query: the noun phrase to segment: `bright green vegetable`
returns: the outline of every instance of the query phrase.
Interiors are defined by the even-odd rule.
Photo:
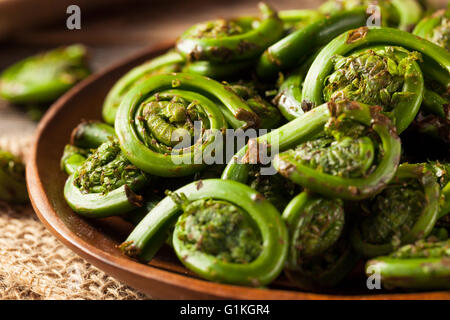
[[[334,54],[330,57],[334,71],[325,73],[321,72],[328,67],[319,66],[317,61],[321,60],[323,52],[328,51],[327,46],[314,61],[306,77],[303,93],[303,103],[312,106],[323,101],[342,99],[349,99],[373,105],[381,105],[383,109],[395,122],[399,133],[406,129],[416,116],[422,102],[424,91],[424,83],[421,71],[415,60],[420,60],[420,56],[398,47],[377,47],[361,50],[347,57]],[[307,80],[319,73],[325,80],[323,84],[316,82],[312,85]],[[322,90],[322,94],[319,98],[319,90]]]
[[[78,213],[85,216],[98,218],[107,216],[123,214],[134,209],[142,205],[142,197],[133,193],[144,187],[149,183],[149,177],[143,173],[136,167],[129,162],[120,149],[119,142],[112,140],[102,144],[99,148],[86,159],[66,181],[64,192],[65,199],[73,210]]]
[[[260,3],[259,7],[261,12],[262,17],[260,20],[245,17],[232,20],[227,20],[221,19],[198,24],[193,26],[183,33],[177,41],[176,46],[177,50],[189,60],[194,61],[204,60],[212,62],[226,62],[247,60],[256,58],[260,54],[270,45],[282,37],[284,31],[282,22],[278,17],[276,12],[265,3]]]
[[[373,28],[361,27],[361,28],[349,31],[342,34],[325,46],[314,61],[306,76],[302,94],[303,101],[312,105],[320,105],[324,100],[323,91],[327,77],[331,74],[334,66],[334,62],[333,57],[337,55],[344,56],[353,50],[361,48],[362,46],[375,45],[400,46],[406,49],[418,51],[423,55],[424,59],[431,59],[443,69],[448,74],[450,71],[450,54],[438,46],[428,41],[422,39],[403,31],[390,28]],[[396,119],[396,123],[400,133],[416,115],[411,116],[414,112],[418,110],[415,105],[417,101],[421,102],[423,91],[423,85],[420,84],[420,78],[410,82],[405,78],[405,87],[410,87],[404,91],[415,93],[421,99],[415,98],[413,105],[407,112],[403,112],[405,108],[400,108]],[[416,67],[412,64],[406,69],[412,72]],[[405,101],[404,105],[408,105]],[[407,121],[403,120],[405,117]]]
[[[75,146],[80,148],[91,149],[95,149],[105,142],[106,142],[115,137],[115,131],[113,127],[107,124],[97,121],[83,121],[72,131],[71,138],[71,144]]]
[[[450,51],[450,10],[439,10],[433,14],[421,20],[414,29],[413,34],[417,35],[430,41],[433,42],[449,51]]]
[[[180,74],[155,75],[131,91],[125,98],[120,106],[116,122],[116,132],[126,155],[136,166],[149,173],[166,177],[183,176],[191,174],[203,168],[205,164],[205,149],[213,147],[219,149],[222,145],[214,143],[216,134],[226,127],[222,113],[217,106],[209,97],[223,104],[223,108],[227,108],[227,115],[231,113],[235,117],[226,117],[233,127],[248,126],[258,126],[261,122],[259,116],[238,96],[225,86],[211,79],[196,75]],[[201,122],[205,130],[203,140],[191,141],[190,145],[183,140],[183,149],[175,148],[171,145],[166,144],[170,139],[172,144],[181,142],[172,140],[169,133],[181,126],[185,129],[183,136],[193,137],[191,121],[185,123],[183,117],[187,119],[193,117]],[[151,100],[159,99],[166,102],[178,97],[184,101],[180,103],[176,103],[176,108],[181,112],[172,118],[162,114],[163,109],[157,106],[159,102]],[[177,89],[165,93],[164,91],[172,88]],[[191,114],[186,114],[187,110]],[[197,147],[198,152],[194,152]]]
[[[194,182],[177,190],[173,195],[165,198],[146,216],[130,235],[121,247],[125,253],[151,260],[147,252],[155,253],[165,239],[159,235],[166,233],[174,219],[178,219],[173,236],[174,250],[184,265],[205,279],[236,284],[258,286],[266,285],[276,278],[283,268],[287,253],[287,231],[277,210],[260,194],[249,187],[237,182],[211,179]],[[189,200],[180,206],[179,197]],[[205,228],[212,230],[210,235],[204,233]],[[205,243],[199,241],[204,234]],[[216,214],[222,212],[224,216]],[[230,238],[224,236],[229,233]]]
[[[421,58],[417,55],[395,47],[384,47],[382,48],[372,48],[357,52],[347,57],[339,56],[334,56],[334,71],[326,78],[323,96],[324,101],[335,101],[341,99],[345,99],[362,102],[366,104],[382,106],[384,111],[394,118],[399,134],[412,122],[420,107],[423,98],[424,84],[419,66],[415,61]]]
[[[61,159],[61,169],[69,175],[73,174],[84,162],[90,154],[89,150],[77,147],[73,145],[69,144],[65,146],[63,155]]]
[[[21,104],[48,103],[55,100],[78,82],[88,76],[90,72],[86,64],[87,49],[81,45],[73,45],[66,47],[60,48],[27,58],[15,64],[4,71],[0,77],[0,96],[11,102]]]
[[[369,216],[361,218],[360,222],[353,228],[351,237],[354,248],[364,256],[373,257],[390,253],[401,245],[408,244],[426,237],[432,230],[438,217],[439,207],[439,186],[431,171],[422,165],[401,164],[394,178],[387,188],[363,205],[361,210],[369,212]]]
[[[363,199],[371,196],[381,191],[392,178],[400,160],[400,141],[390,120],[379,112],[379,109],[352,102],[343,102],[348,105],[346,110],[340,110],[341,105],[334,105],[334,109],[330,110],[332,116],[329,121],[323,134],[300,144],[295,148],[276,155],[272,164],[276,170],[286,177],[306,188],[327,196],[352,200]]]
[[[256,62],[252,60],[244,60],[242,61],[238,61],[227,63],[216,63],[208,61],[197,61],[189,62],[183,67],[182,72],[196,74],[211,78],[216,80],[235,79],[239,78],[240,75],[246,72],[249,72]]]
[[[21,161],[16,157],[10,153],[5,151],[0,150],[0,200],[1,200],[13,203],[24,203],[28,201],[28,196],[25,179],[25,167]]]
[[[280,152],[284,151],[312,138],[323,131],[323,127],[330,118],[330,108],[333,108],[332,104],[327,103],[312,110],[306,113],[294,120],[264,135],[257,138],[253,145],[257,147],[266,147],[270,152],[271,146],[276,145]],[[248,144],[237,152],[235,156],[230,160],[222,175],[222,179],[240,181],[238,182],[247,183],[250,169],[249,158],[251,152],[256,152],[255,148],[250,149]],[[338,104],[345,110],[345,103],[342,102]]]
[[[381,282],[383,286],[389,289],[396,288],[421,289],[450,289],[450,283],[448,280],[450,276],[450,267],[448,262],[450,258],[450,240],[438,242],[427,242],[422,240],[415,243],[402,247],[388,256],[378,257],[368,262],[366,266],[366,273],[369,276],[376,272],[381,276]]]
[[[283,217],[290,230],[290,253],[288,261],[288,265],[294,267],[300,262],[304,260],[321,254],[335,244],[340,237],[344,227],[345,217],[342,200],[336,199],[327,199],[320,196],[311,194],[305,191],[294,198],[289,204],[283,213]]]
[[[258,76],[265,78],[270,78],[276,76],[278,72],[298,65],[303,62],[317,50],[338,35],[345,31],[362,26],[366,25],[367,15],[364,8],[359,8],[354,10],[335,14],[315,22],[288,35],[268,48],[261,57],[256,69]]]
[[[337,199],[328,199],[305,191],[293,198],[284,211],[283,216],[289,231],[289,252],[285,270],[287,277],[300,288],[308,290],[333,286],[340,282],[351,270],[359,259],[358,255],[353,252],[344,237],[345,214],[342,201]]]
[[[275,98],[275,103],[277,104],[280,111],[285,118],[290,121],[298,117],[308,111],[307,105],[302,105],[302,93],[303,83],[306,75],[310,66],[316,55],[311,56],[302,66],[289,75],[287,79],[283,81]]]

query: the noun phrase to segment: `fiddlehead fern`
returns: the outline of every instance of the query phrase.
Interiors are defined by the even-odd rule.
[[[130,161],[146,172],[161,176],[182,176],[194,173],[204,167],[204,161],[205,151],[208,146],[221,147],[219,143],[213,144],[216,136],[226,125],[221,111],[210,98],[223,104],[222,108],[226,108],[227,121],[234,127],[260,126],[260,118],[242,99],[223,85],[211,79],[191,74],[167,74],[153,76],[129,93],[120,106],[115,125],[116,131],[122,147]],[[194,120],[201,122],[202,126],[200,133],[200,137],[192,141],[191,128]],[[184,138],[173,141],[170,132],[174,132],[180,126],[186,129],[177,136]],[[177,99],[184,102],[173,103],[172,99]],[[166,114],[170,111],[176,112],[176,114]],[[166,104],[170,109],[161,107]],[[183,148],[179,148],[181,140]],[[177,90],[165,91],[173,88]],[[178,148],[172,148],[175,144]]]
[[[322,135],[302,143],[295,148],[281,153],[275,156],[273,164],[276,170],[286,177],[303,186],[316,192],[327,196],[353,200],[367,198],[377,193],[384,188],[393,176],[400,159],[400,141],[391,122],[388,118],[382,115],[376,107],[371,108],[360,104],[347,102],[347,110],[340,110],[340,105],[329,104],[335,108],[330,111],[332,115]]]
[[[203,23],[195,25],[190,28],[181,35],[176,44],[177,50],[189,60],[194,61],[206,60],[212,62],[228,62],[254,59],[270,45],[279,39],[283,34],[283,23],[278,17],[275,11],[265,3],[261,3],[259,6],[262,16],[260,20],[245,17],[231,20],[226,20],[222,19]]]
[[[422,75],[419,66],[415,61],[421,57],[398,48],[392,47],[386,47],[382,49],[367,49],[347,57],[338,56],[335,61],[335,71],[327,78],[325,87],[323,91],[325,101],[343,99],[348,99],[362,102],[367,104],[383,106],[383,111],[391,114],[396,124],[399,134],[412,122],[420,107],[423,96],[424,86]]]
[[[400,248],[388,256],[378,257],[368,262],[366,266],[366,274],[371,275],[375,270],[381,277],[381,283],[387,288],[442,289],[450,289],[450,284],[448,280],[450,276],[450,268],[448,262],[450,258],[450,240],[438,242],[429,242],[423,240],[413,243]]]
[[[431,68],[426,68],[425,66],[424,70],[430,70],[425,74],[427,82],[427,89],[424,95],[422,109],[417,116],[413,124],[413,128],[420,132],[448,143],[450,142],[450,106],[448,98],[449,87],[448,74],[446,78],[441,76]],[[414,30],[414,34],[435,43],[448,51],[450,50],[450,28],[449,11],[441,10],[436,12],[432,15],[421,20]]]
[[[439,10],[430,16],[426,17],[420,21],[414,29],[413,34],[417,35],[430,41],[442,47],[448,51],[450,51],[450,10]]]
[[[424,60],[434,61],[433,63],[440,66],[443,72],[448,74],[450,71],[450,55],[443,49],[434,44],[403,31],[390,28],[371,28],[363,27],[361,28],[344,33],[333,40],[322,50],[314,61],[306,76],[302,94],[304,103],[308,103],[312,106],[321,104],[324,99],[324,89],[326,81],[332,73],[335,66],[334,56],[339,55],[344,56],[352,50],[376,44],[382,44],[388,47],[393,45],[416,51],[422,54]],[[395,119],[397,128],[399,132],[403,131],[414,118],[422,101],[424,87],[422,77],[420,70],[414,62],[408,63],[405,62],[404,68],[406,68],[404,81],[401,92],[403,92],[399,97],[392,112]],[[401,53],[402,49],[391,49],[385,48],[384,50],[393,50],[399,54],[402,60]],[[402,68],[401,59],[398,65]],[[381,55],[385,56],[385,52]]]
[[[80,45],[73,45],[63,48],[57,49],[28,58],[17,63],[5,70],[0,77],[0,96],[9,101],[15,103],[23,104],[34,103],[48,103],[55,100],[75,84],[89,75],[90,71],[86,64],[86,58],[87,52],[85,47]]]
[[[25,167],[21,161],[16,157],[10,153],[5,151],[0,150],[0,200],[1,200],[13,203],[24,203],[28,201],[28,196],[25,179]]]
[[[439,187],[433,174],[423,165],[416,165],[402,164],[399,168],[395,177],[386,189],[362,206],[362,210],[368,212],[367,216],[362,218],[352,231],[352,243],[356,250],[365,256],[372,257],[390,253],[401,245],[408,244],[425,237],[430,233],[434,226],[438,216],[439,206]]]
[[[260,255],[262,247],[261,237],[258,231],[252,225],[252,223],[241,209],[226,201],[221,201],[210,199],[205,199],[192,202],[182,203],[179,204],[184,212],[178,220],[175,229],[174,238],[181,251],[195,251],[197,250],[216,257],[217,259],[226,263],[233,263],[246,264],[252,262]]]
[[[174,51],[170,51],[168,52],[132,69],[119,79],[109,92],[104,102],[102,113],[103,115],[103,119],[109,124],[113,125],[114,123],[117,110],[123,98],[131,89],[133,87],[144,81],[148,78],[156,74],[175,72],[179,72],[185,59],[178,53]]]
[[[270,283],[282,271],[287,253],[287,231],[277,210],[262,195],[245,185],[232,181],[210,179],[195,182],[179,189],[163,200],[144,218],[121,246],[124,252],[131,255],[136,255],[145,260],[150,260],[165,240],[168,228],[177,220],[173,238],[173,244],[176,253],[184,265],[202,277],[209,280],[243,285],[260,286]],[[212,233],[204,233],[205,229],[212,230]]]
[[[278,72],[298,65],[304,61],[322,46],[326,44],[335,37],[345,31],[365,25],[367,20],[367,15],[364,8],[360,8],[336,14],[330,17],[326,17],[294,32],[283,38],[268,48],[261,57],[256,68],[258,76],[265,78],[270,78],[275,76]]]
[[[283,218],[289,227],[291,239],[288,264],[293,266],[297,265],[299,261],[320,255],[332,246],[340,237],[344,227],[345,217],[342,200],[336,199],[328,199],[310,194],[305,191],[292,200],[283,213]]]
[[[73,174],[84,162],[92,153],[92,150],[96,149],[104,143],[114,139],[115,135],[114,128],[104,123],[96,121],[83,121],[72,131],[70,144],[66,145],[61,161],[61,169],[69,175]]]
[[[345,214],[342,201],[338,199],[328,199],[310,193],[306,191],[293,198],[284,211],[283,216],[289,231],[289,251],[285,272],[289,279],[299,287],[305,289],[316,289],[322,287],[330,287],[335,285],[345,277],[359,259],[358,255],[352,253],[348,242],[344,238]]]
[[[134,193],[149,183],[149,176],[143,173],[136,167],[130,163],[121,150],[119,144],[115,139],[104,143],[83,162],[78,167],[74,173],[68,178],[65,185],[64,194],[67,202],[74,211],[82,215],[89,217],[103,217],[113,215],[123,214],[133,209],[142,204],[142,197]]]

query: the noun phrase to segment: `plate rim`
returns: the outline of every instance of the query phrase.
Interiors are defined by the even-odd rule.
[[[75,86],[60,98],[51,106],[37,126],[31,149],[30,155],[27,161],[26,178],[27,186],[32,206],[40,220],[55,237],[77,254],[93,265],[126,284],[152,296],[158,297],[157,293],[148,288],[139,287],[138,278],[159,283],[169,288],[185,290],[186,294],[208,299],[246,299],[259,300],[272,299],[293,300],[302,299],[309,300],[352,299],[356,300],[403,299],[450,299],[450,292],[442,291],[403,293],[394,293],[351,295],[315,293],[291,290],[256,288],[216,283],[176,273],[138,262],[125,256],[117,257],[94,246],[79,237],[64,224],[52,206],[49,198],[45,192],[39,175],[38,164],[38,149],[44,132],[56,114],[64,111],[64,107],[67,102],[77,96],[80,91],[118,69],[146,57],[150,58],[158,52],[169,49],[174,46],[172,41],[148,47],[130,56],[124,58],[92,75]],[[134,280],[128,276],[137,276]],[[162,295],[167,299],[171,295]],[[178,298],[175,293],[172,298]]]

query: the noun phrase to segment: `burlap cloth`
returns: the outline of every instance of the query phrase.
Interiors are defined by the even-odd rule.
[[[146,296],[112,278],[79,257],[50,234],[36,216],[31,206],[13,206],[0,202],[0,299],[145,299]],[[32,135],[8,136],[0,137],[0,148],[8,150],[22,157],[26,157]]]

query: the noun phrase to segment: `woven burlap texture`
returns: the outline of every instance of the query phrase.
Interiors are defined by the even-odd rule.
[[[0,299],[146,299],[144,295],[107,275],[75,254],[47,231],[43,224],[38,219],[30,206],[13,206],[0,202]],[[1,137],[0,142],[0,148],[8,150],[26,159],[31,137]]]

